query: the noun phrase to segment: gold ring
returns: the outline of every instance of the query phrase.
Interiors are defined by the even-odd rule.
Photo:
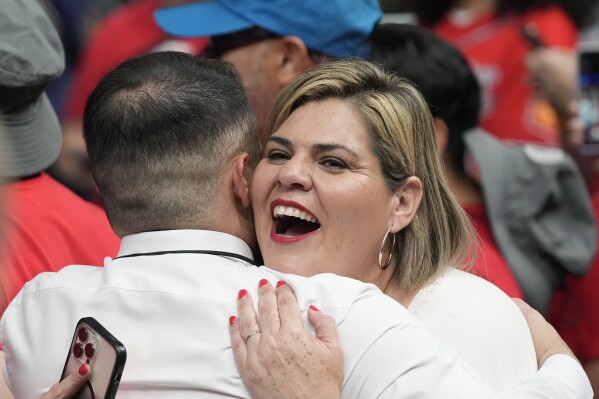
[[[247,344],[247,342],[250,338],[251,337],[256,334],[261,333],[261,330],[257,330],[252,332],[246,337],[245,341]]]

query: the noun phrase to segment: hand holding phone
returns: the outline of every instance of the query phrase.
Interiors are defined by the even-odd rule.
[[[81,388],[86,382],[90,375],[90,367],[84,363],[78,371],[67,376],[62,380],[53,385],[48,392],[42,395],[41,399],[65,399],[74,397]],[[7,396],[8,398],[13,396]]]
[[[119,341],[98,322],[93,318],[87,317],[81,319],[77,324],[60,381],[78,370],[84,362],[89,365],[93,371],[91,376],[73,398],[82,399],[111,399],[115,397],[126,360],[126,351],[124,345]]]

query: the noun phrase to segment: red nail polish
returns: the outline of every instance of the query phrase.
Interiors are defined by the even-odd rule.
[[[316,306],[312,305],[310,305],[309,308],[314,311],[316,312],[320,312],[320,311]]]
[[[86,363],[83,363],[78,370],[78,373],[82,376],[86,375],[88,372],[88,368]]]
[[[261,288],[267,284],[268,284],[268,280],[264,279],[261,279],[259,282],[259,288]]]
[[[282,280],[281,280],[277,282],[276,287],[278,288],[283,286],[286,285],[286,282]]]
[[[242,289],[238,292],[238,299],[240,300],[247,296],[247,291],[248,290]]]
[[[230,326],[236,325],[234,324],[238,321],[237,320],[236,316],[230,316],[229,321]]]

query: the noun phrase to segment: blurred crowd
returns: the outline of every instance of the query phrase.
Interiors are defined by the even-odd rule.
[[[584,365],[596,392],[599,387],[599,256],[595,256],[598,240],[595,221],[599,213],[599,150],[594,150],[585,133],[586,127],[580,117],[580,93],[579,42],[599,43],[598,2],[590,0],[401,0],[380,2],[387,17],[396,12],[409,14],[418,27],[383,24],[373,31],[371,60],[414,82],[429,103],[449,185],[473,222],[479,241],[479,254],[469,270],[495,284],[511,297],[523,298],[548,318]],[[92,174],[82,133],[86,100],[102,77],[120,63],[136,55],[170,50],[215,57],[223,48],[245,44],[257,39],[212,40],[208,37],[172,35],[156,23],[155,10],[190,0],[39,0],[51,17],[65,51],[65,65],[48,77],[46,93],[59,118],[62,145],[49,162],[5,174],[0,235],[2,271],[0,313],[26,282],[42,271],[55,271],[68,264],[102,264],[104,256],[116,256],[120,240],[109,227]],[[252,69],[241,60],[230,60],[240,70],[245,87],[250,86]],[[260,102],[250,100],[262,127],[259,111]],[[596,77],[599,84],[599,62]]]

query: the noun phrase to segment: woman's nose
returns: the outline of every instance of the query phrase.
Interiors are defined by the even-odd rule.
[[[291,189],[309,190],[312,186],[312,180],[309,168],[305,160],[295,157],[282,164],[278,172],[278,182],[284,187]]]

